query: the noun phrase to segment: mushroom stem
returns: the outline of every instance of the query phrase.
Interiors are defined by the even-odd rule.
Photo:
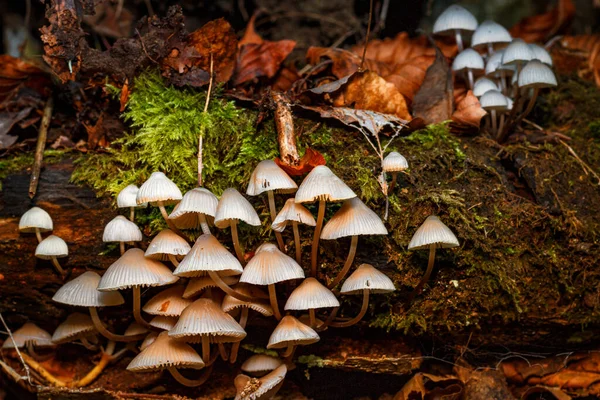
[[[278,305],[276,290],[275,284],[269,284],[268,287],[270,303],[275,317],[278,321],[282,319],[282,318]]]
[[[396,184],[398,172],[397,171],[393,171],[391,172],[392,176],[392,180],[388,188],[388,193],[391,193],[393,190]]]
[[[500,85],[502,94],[506,96],[507,95],[507,91],[506,76],[505,70],[501,70],[500,73]]]
[[[106,348],[102,354],[100,361],[96,364],[94,368],[87,373],[83,378],[68,385],[71,387],[83,387],[88,385],[93,382],[110,362],[113,358],[113,354],[116,342],[112,341],[109,341]]]
[[[333,327],[342,328],[351,326],[359,322],[363,318],[366,313],[368,309],[369,301],[369,295],[370,291],[366,289],[363,289],[363,300],[361,310],[357,316],[347,321],[343,322],[330,322],[329,326]]]
[[[111,361],[113,362],[117,360],[124,354],[128,351],[130,351],[137,354],[139,351],[136,347],[135,343],[127,343],[127,345],[116,353],[112,354]]]
[[[43,239],[40,231],[39,228],[36,227],[35,230],[36,237],[38,241],[38,243],[42,242]]]
[[[314,329],[316,326],[316,320],[315,309],[309,309],[309,321],[310,327]]]
[[[342,281],[349,271],[353,263],[355,256],[357,247],[358,239],[358,235],[353,235],[351,241],[351,243],[348,255],[344,266],[333,281],[328,285],[328,288],[331,289],[333,288]]]
[[[274,222],[277,212],[276,213],[276,208],[273,190],[269,190],[267,191],[268,197],[269,207],[271,218],[271,222]],[[284,252],[284,244],[282,236],[280,232],[276,231],[274,231],[278,245],[279,249]]]
[[[256,300],[255,298],[247,296],[243,294],[238,292],[232,288],[225,282],[223,280],[219,274],[215,271],[208,271],[209,275],[213,281],[217,284],[219,288],[229,295],[234,297],[239,300],[246,302],[252,302]]]
[[[492,55],[494,52],[494,48],[492,43],[488,43],[487,46],[488,44],[488,56]]]
[[[237,229],[237,221],[233,220],[232,221],[230,226],[231,230],[231,234],[234,247],[236,255],[239,261],[242,265],[246,265],[245,264],[244,254],[239,241]]]
[[[144,320],[141,314],[141,293],[140,286],[133,286],[133,312],[135,321],[141,325],[147,328],[152,329],[152,327],[149,323]]]
[[[294,344],[290,343],[289,343],[286,349],[281,355],[281,357],[286,358],[291,357],[293,354],[296,346]]]
[[[198,213],[198,218],[203,234],[211,234],[206,218],[206,217],[204,214],[200,213],[199,215]]]
[[[28,341],[26,345],[27,349],[28,352],[31,357],[37,361],[41,362],[46,361],[52,358],[53,354],[51,353],[43,355],[40,355],[35,351],[33,342],[32,341]]]
[[[93,344],[89,342],[87,338],[83,337],[79,339],[81,343],[86,349],[94,351],[98,349],[98,346]]]
[[[324,217],[326,205],[326,200],[319,200],[319,204],[317,222],[314,233],[312,246],[311,253],[311,276],[316,277],[317,273],[317,261],[319,242],[321,232],[323,224]]]
[[[430,248],[429,259],[427,269],[423,277],[414,290],[410,296],[409,301],[410,301],[421,292],[421,290],[424,285],[428,280],[433,269],[436,249],[435,245],[431,245]]]
[[[171,254],[168,254],[168,258],[171,263],[176,267],[180,266],[179,265],[179,262],[175,256]]]
[[[472,91],[474,84],[474,80],[473,73],[472,69],[468,68],[467,71],[468,81],[469,85],[469,89],[471,89]]]
[[[492,132],[495,136],[498,131],[497,128],[497,121],[496,110],[492,110],[490,116],[492,124]]]
[[[301,245],[299,232],[298,223],[295,221],[292,222],[294,236],[295,246],[296,262],[301,265]]]
[[[130,207],[130,214],[129,218],[131,222],[134,222],[135,218],[135,207]]]
[[[53,265],[59,274],[64,278],[66,274],[66,273],[62,267],[61,266],[56,257],[52,256],[54,257],[51,257],[51,261]]]
[[[500,117],[500,121],[498,129],[498,132],[502,132],[504,126],[505,120],[505,113],[502,113]]]
[[[159,201],[158,200],[157,205],[158,206],[162,216],[165,221],[170,229],[178,235],[185,239],[187,239],[184,233],[176,227],[172,220],[169,219],[163,201]]]
[[[167,368],[170,373],[173,377],[176,380],[183,385],[189,387],[196,387],[201,385],[207,381],[212,371],[212,367],[211,367],[204,371],[202,375],[198,378],[193,380],[185,377],[179,372],[177,368],[171,366]]]
[[[228,361],[229,356],[228,358],[227,352],[223,343],[218,343],[218,345],[219,353],[223,361]]]
[[[317,331],[321,331],[323,330],[332,323],[337,314],[339,310],[339,307],[334,307],[332,311],[326,321],[320,325],[316,328]]]
[[[27,354],[22,352],[21,355],[22,358],[29,367],[39,374],[51,384],[58,387],[64,387],[67,385],[63,381],[55,377],[42,366]]]
[[[202,335],[201,343],[202,345],[202,360],[208,360],[204,362],[208,365],[212,362],[208,361],[210,360],[210,340],[208,335]]]
[[[239,342],[234,342],[232,346],[229,358],[230,363],[232,363],[232,364],[236,362],[239,349],[241,341],[237,341]],[[249,313],[249,309],[247,307],[243,307],[242,310],[239,322],[238,322],[241,327],[244,328],[246,327],[248,317]]]
[[[120,255],[123,255],[125,252],[125,242],[119,242],[120,251]]]
[[[462,52],[464,48],[464,47],[461,34],[459,30],[455,30],[455,37],[457,45],[458,51],[458,52]]]
[[[94,325],[100,334],[106,338],[113,341],[124,342],[133,342],[141,340],[145,337],[145,334],[133,335],[118,335],[108,331],[100,319],[95,307],[89,307],[89,311]]]
[[[517,123],[523,120],[532,110],[534,106],[539,92],[539,88],[535,88],[532,96],[529,101],[528,105],[524,112],[520,115],[516,122]]]

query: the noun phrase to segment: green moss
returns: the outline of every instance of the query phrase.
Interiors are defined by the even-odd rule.
[[[5,159],[0,159],[0,190],[2,190],[2,185],[1,181],[5,179],[9,174],[29,169],[33,166],[34,161],[34,157],[33,153],[24,153]],[[69,151],[59,150],[45,150],[43,161],[45,165],[57,163],[64,159],[65,155],[69,153]]]

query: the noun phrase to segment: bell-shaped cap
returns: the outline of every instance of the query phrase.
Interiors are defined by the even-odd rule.
[[[145,256],[150,258],[164,261],[168,259],[168,255],[172,255],[178,258],[181,258],[187,254],[191,248],[187,241],[169,229],[164,229],[151,241],[145,253]]]
[[[241,370],[255,376],[260,376],[279,367],[283,362],[280,358],[271,356],[264,354],[255,354],[247,359],[241,366]]]
[[[480,97],[488,91],[493,90],[499,91],[499,87],[495,82],[490,79],[485,77],[481,77],[475,81],[473,89],[473,93],[476,97]]]
[[[190,346],[185,343],[175,340],[168,335],[167,332],[162,332],[157,336],[155,340],[140,352],[130,363],[127,367],[128,371],[141,372],[165,369],[169,367],[173,367],[195,369],[202,369],[205,365],[199,354]]]
[[[520,89],[533,88],[544,88],[557,86],[557,81],[552,69],[538,60],[530,60],[523,68],[518,77],[518,86]]]
[[[176,325],[169,331],[169,335],[173,338],[195,343],[202,341],[202,336],[209,336],[212,342],[219,343],[241,341],[247,334],[232,316],[222,311],[220,307],[210,299],[201,298],[197,300],[185,309],[180,316]]]
[[[349,187],[326,166],[321,165],[312,169],[310,173],[306,176],[298,189],[295,198],[295,203],[300,203],[311,202],[319,200],[332,201],[339,201],[355,197],[357,196]]]
[[[44,210],[38,207],[33,207],[30,209],[21,216],[19,223],[19,231],[26,233],[35,233],[37,228],[41,232],[53,231],[53,222],[49,214]]]
[[[52,343],[59,344],[70,342],[96,333],[97,331],[89,315],[76,312],[69,315],[66,320],[57,327],[52,336]]]
[[[483,46],[488,44],[509,43],[513,40],[510,34],[502,25],[490,20],[486,20],[480,24],[474,32],[471,41],[472,48],[473,47]]]
[[[135,336],[148,333],[149,329],[146,327],[136,322],[131,322],[127,328],[124,333],[125,336]]]
[[[187,299],[195,296],[205,289],[209,288],[218,287],[217,283],[209,276],[205,276],[197,278],[192,278],[188,283],[183,294],[183,298]],[[238,278],[234,276],[222,276],[222,280],[228,285],[230,286],[238,282]]]
[[[435,22],[433,28],[433,33],[436,34],[453,33],[456,31],[463,31],[472,32],[477,28],[478,24],[477,19],[466,9],[458,5],[451,5],[442,12]]]
[[[474,70],[484,70],[485,67],[483,59],[478,52],[471,48],[467,48],[458,54],[455,58],[452,65],[452,71],[460,71],[469,69]]]
[[[68,247],[65,241],[59,237],[54,235],[50,235],[39,243],[36,248],[35,252],[35,256],[41,259],[46,259],[68,257]]]
[[[488,56],[485,69],[485,75],[489,77],[500,77],[500,69],[499,69],[502,65],[503,50],[499,50]]]
[[[532,50],[533,55],[532,59],[536,59],[549,66],[553,66],[553,61],[551,56],[545,48],[536,44],[532,43],[530,44],[529,45],[531,52]]]
[[[313,277],[309,277],[302,282],[290,295],[284,307],[285,310],[304,310],[333,307],[339,307],[340,303],[332,292]]]
[[[174,327],[178,320],[178,317],[175,317],[159,315],[150,320],[149,325],[153,327],[161,330],[170,331]]]
[[[296,345],[309,345],[318,342],[320,338],[316,331],[315,331],[309,326],[304,324],[294,317],[289,315],[283,317],[271,335],[268,342],[267,347],[269,349],[277,349],[286,348],[289,344]]]
[[[250,400],[271,399],[276,394],[283,384],[287,371],[287,366],[282,364],[268,374],[258,379],[249,377],[245,375],[241,374],[237,376],[234,381],[234,385],[236,388],[236,396],[234,400]]]
[[[258,163],[250,178],[250,181],[247,189],[246,194],[252,196],[256,196],[267,191],[276,191],[284,193],[292,193],[298,188],[297,184],[292,180],[286,172],[282,169],[272,160],[265,160]]]
[[[166,289],[157,294],[146,303],[142,309],[145,312],[152,315],[173,316],[179,316],[186,307],[192,303],[191,301],[183,298],[184,287],[182,284]]]
[[[450,248],[459,246],[458,240],[452,231],[436,216],[429,216],[421,226],[417,230],[413,236],[408,246],[408,250],[413,250],[426,249],[434,245],[437,248]]]
[[[243,221],[252,226],[260,226],[261,224],[260,218],[248,200],[243,197],[236,189],[228,188],[223,193],[218,203],[214,222],[217,227],[221,229],[229,227],[232,221]]]
[[[155,206],[158,202],[162,202],[165,205],[178,203],[177,202],[182,199],[182,194],[177,185],[168,178],[167,178],[165,174],[161,172],[153,172],[150,177],[140,188],[137,195],[136,200],[137,204],[150,203]]]
[[[143,207],[147,207],[147,203],[137,204],[137,196],[139,189],[136,185],[132,184],[121,190],[117,196],[117,207],[120,208]]]
[[[105,226],[102,238],[103,242],[133,242],[142,241],[143,237],[141,231],[137,225],[120,214],[113,219]]]
[[[142,351],[155,341],[159,334],[159,332],[150,332],[144,339],[142,343],[140,344],[139,349],[141,351]]]
[[[396,151],[392,151],[384,158],[382,164],[382,168],[384,172],[398,172],[406,170],[409,166],[406,158]]]
[[[53,301],[68,305],[86,307],[94,307],[117,306],[123,304],[124,300],[119,292],[101,292],[97,290],[98,285],[101,279],[100,275],[91,271],[87,271],[76,278],[66,283],[61,287],[57,291],[52,298]]]
[[[531,60],[534,56],[533,52],[527,43],[525,43],[521,38],[515,38],[504,50],[502,60],[502,65],[522,65],[526,63]]]
[[[305,224],[309,226],[316,226],[316,222],[311,212],[299,203],[295,203],[295,199],[291,198],[286,201],[284,206],[277,215],[271,226],[274,231],[283,232],[289,222],[296,222],[301,224]]]
[[[112,291],[130,288],[135,286],[144,287],[161,286],[171,284],[177,281],[179,278],[173,275],[170,269],[160,262],[146,257],[141,249],[133,248],[128,250],[106,270],[98,285],[98,290],[103,291]]]
[[[304,272],[301,266],[295,260],[279,250],[273,243],[265,243],[259,247],[244,269],[240,278],[240,282],[258,285],[268,285],[294,279],[304,278]]]
[[[393,282],[384,274],[369,264],[361,264],[345,281],[342,286],[341,291],[342,294],[362,294],[364,289],[374,293],[388,293],[394,291],[395,289]]]
[[[218,198],[206,188],[195,188],[185,193],[181,201],[175,207],[168,218],[173,221],[178,228],[183,229],[194,229],[200,226],[199,214],[202,214],[208,217],[215,217],[218,202]]]
[[[483,94],[479,99],[481,107],[487,111],[497,110],[495,111],[503,111],[507,109],[508,105],[506,98],[500,91],[494,90],[490,90]]]
[[[345,200],[342,206],[332,217],[323,228],[321,235],[321,239],[328,240],[337,239],[343,237],[362,235],[387,235],[388,232],[379,216],[365,205],[358,197]]]
[[[229,295],[226,295],[222,302],[221,307],[224,312],[230,312],[236,309],[243,308],[249,308],[267,317],[272,316],[273,314],[273,310],[269,303],[258,300],[260,298],[266,298],[267,296],[264,292],[257,287],[242,283],[235,286],[237,292],[250,297],[258,299],[251,302],[246,302]]]
[[[20,348],[24,347],[29,343],[33,344],[36,347],[51,347],[55,346],[49,333],[31,322],[27,322],[23,326],[12,333],[13,341],[10,337],[2,344],[2,349],[14,349],[15,347]]]
[[[194,245],[175,270],[174,275],[182,277],[196,277],[205,276],[208,271],[216,271],[223,275],[238,275],[242,273],[243,269],[239,261],[211,234],[202,234],[196,241]]]

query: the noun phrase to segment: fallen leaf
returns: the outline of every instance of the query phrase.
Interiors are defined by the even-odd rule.
[[[128,80],[126,80],[121,90],[120,97],[120,110],[121,114],[125,109],[129,98],[130,93],[129,88],[129,84]]]
[[[18,88],[25,87],[31,88],[41,95],[46,95],[51,83],[48,74],[36,65],[8,55],[0,55],[0,102],[18,91]]]
[[[553,396],[557,400],[570,400],[573,398],[558,388],[554,388],[545,386],[534,386],[529,388],[522,394],[520,398],[524,400],[530,398],[531,395],[538,394],[549,394]],[[542,397],[546,399],[546,396]]]
[[[544,42],[556,35],[563,32],[570,24],[575,14],[576,9],[572,0],[559,0],[557,6],[548,12],[543,14],[533,16],[524,18],[511,28],[510,32],[513,37],[521,38],[527,42]]]
[[[311,171],[315,167],[321,165],[326,165],[326,161],[322,155],[317,151],[307,147],[304,154],[301,158],[298,165],[289,165],[283,162],[278,158],[275,159],[275,161],[288,175],[293,176],[300,176],[306,174]]]
[[[29,115],[33,108],[29,107],[23,109],[18,112],[0,112],[0,149],[5,149],[11,146],[17,141],[18,137],[16,136],[12,136],[8,134],[16,123],[22,120]]]
[[[455,376],[439,376],[423,373],[417,373],[411,378],[393,398],[393,400],[406,400],[429,399],[437,399],[454,400],[460,399],[463,391],[463,384]]]
[[[243,45],[250,44],[262,44],[264,41],[262,37],[255,31],[255,20],[259,13],[260,12],[255,12],[252,16],[248,22],[244,35],[237,44],[240,49]]]
[[[94,149],[98,146],[105,147],[109,144],[106,139],[106,131],[103,123],[104,119],[104,113],[101,113],[99,117],[94,125],[88,124],[83,124],[89,137],[87,141],[89,149]]]
[[[67,149],[71,149],[75,147],[75,145],[70,138],[67,137],[63,135],[60,135],[50,147],[55,150],[61,148]]]
[[[451,117],[452,121],[450,125],[451,131],[455,133],[477,133],[480,129],[480,124],[481,120],[487,113],[481,106],[478,99],[473,94],[470,89],[465,95],[456,100],[456,109]]]
[[[291,40],[282,40],[280,41],[264,41],[260,44],[250,43],[245,45],[240,49],[233,82],[236,86],[260,77],[264,77],[271,78],[276,75],[280,68],[282,63],[291,52],[297,43]]]
[[[277,74],[274,79],[271,90],[281,92],[286,92],[292,88],[295,82],[297,82],[300,76],[295,68],[292,66],[290,67],[283,67]]]
[[[440,50],[436,50],[436,58],[433,64],[427,70],[423,83],[416,94],[413,100],[412,109],[414,115],[423,119],[428,124],[439,123],[450,119],[453,111],[453,80],[451,71],[448,62]]]
[[[551,52],[554,63],[554,67],[559,73],[566,74],[576,73],[582,78],[588,80],[594,80],[597,86],[600,87],[600,35],[596,34],[587,35],[565,36],[559,40],[559,44],[552,47]]]

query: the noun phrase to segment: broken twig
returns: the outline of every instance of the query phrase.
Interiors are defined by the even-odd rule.
[[[32,198],[36,195],[43,159],[43,155],[46,143],[47,133],[52,115],[54,102],[52,95],[51,93],[45,106],[42,120],[39,129],[35,154],[34,159],[34,164],[32,170],[29,188],[29,197]]]

